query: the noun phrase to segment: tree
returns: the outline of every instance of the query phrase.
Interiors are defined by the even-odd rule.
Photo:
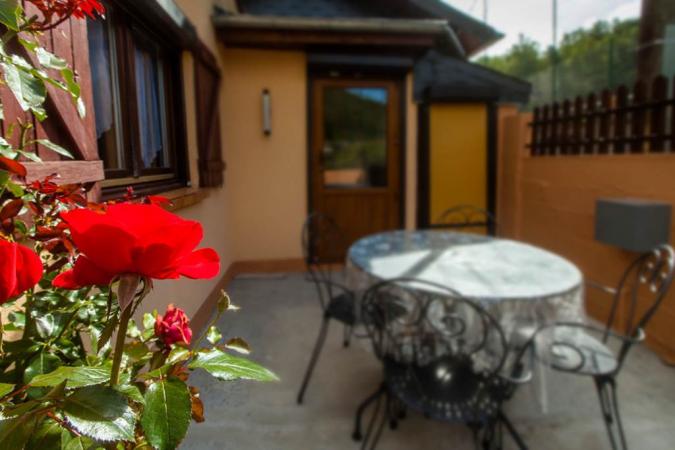
[[[637,18],[621,21],[599,21],[589,28],[580,28],[564,35],[557,52],[560,97],[572,97],[615,87],[621,84],[632,84],[636,77],[636,53],[639,24]],[[476,62],[506,74],[527,80],[533,84],[533,103],[550,102],[551,77],[552,65],[551,48],[541,50],[536,42],[522,35],[518,42],[503,55],[479,58]]]

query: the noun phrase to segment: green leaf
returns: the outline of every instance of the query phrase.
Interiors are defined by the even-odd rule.
[[[15,406],[8,406],[0,412],[0,420],[6,420],[18,417],[27,416],[30,412],[34,410],[41,405],[41,401],[31,400],[26,402],[20,403]]]
[[[7,190],[12,193],[15,197],[19,197],[23,196],[24,190],[21,186],[15,183],[10,181],[6,185]]]
[[[62,446],[62,450],[87,450],[93,447],[94,442],[90,439],[84,436],[82,436],[69,440],[67,444]]]
[[[191,399],[187,384],[175,378],[169,379],[156,382],[149,386],[145,395],[146,404],[141,419],[141,423],[148,441],[156,450],[172,450],[177,448],[187,432],[191,418]]]
[[[14,390],[14,384],[0,383],[0,397],[3,397],[10,393]]]
[[[23,380],[25,384],[30,384],[33,379],[37,376],[52,372],[61,365],[61,360],[56,356],[45,352],[41,352],[31,359],[24,373]]]
[[[9,172],[2,170],[0,170],[0,188],[4,187],[6,185],[10,178],[10,176]]]
[[[39,43],[31,40],[25,39],[19,35],[18,40],[23,47],[30,51],[35,52],[38,47],[39,47]]]
[[[38,387],[44,387],[55,386],[67,380],[67,388],[77,388],[109,382],[111,369],[110,366],[98,367],[80,366],[76,367],[62,366],[54,371],[45,375],[39,375],[32,379],[31,386]]]
[[[16,68],[18,64],[13,57],[13,63],[0,63],[4,73],[5,81],[13,93],[22,109],[25,111],[31,110],[39,118],[45,118],[46,114],[42,106],[46,98],[46,89],[44,83],[30,72]]]
[[[68,64],[66,60],[60,58],[44,49],[44,48],[38,46],[34,49],[39,63],[43,66],[50,69],[62,70],[68,68]]]
[[[108,386],[89,386],[76,391],[64,401],[63,408],[67,421],[79,432],[96,440],[107,442],[114,441],[133,441],[136,417],[123,394]]]
[[[170,365],[185,361],[191,356],[191,351],[183,347],[175,346],[171,351],[168,357],[165,364]]]
[[[210,343],[215,345],[218,342],[223,338],[222,334],[216,326],[211,326],[208,330],[206,338]]]
[[[221,296],[218,301],[217,308],[219,313],[223,313],[228,310],[235,311],[241,309],[233,304],[232,304],[231,300],[228,294],[223,290],[221,290]]]
[[[255,363],[244,358],[233,356],[218,349],[211,349],[206,351],[198,353],[196,357],[188,366],[192,369],[200,368],[207,371],[216,378],[226,381],[242,379],[261,381],[278,381],[278,377],[273,373],[267,369]]]
[[[35,318],[36,328],[39,336],[45,339],[56,336],[61,332],[67,320],[67,316],[59,313],[47,313],[45,314],[41,314]]]
[[[0,449],[23,449],[29,439],[34,431],[37,420],[34,414],[25,414],[9,419],[0,421]]]
[[[0,0],[0,22],[4,25],[9,29],[15,31],[19,31],[19,19],[21,15],[21,8],[19,5],[17,0]]]
[[[61,434],[63,429],[58,423],[51,419],[45,417],[37,426],[35,431],[30,438],[25,448],[27,450],[61,449]]]
[[[35,142],[58,154],[72,159],[73,155],[69,151],[62,147],[46,139],[39,139],[35,141]]]
[[[137,403],[144,404],[145,400],[139,389],[135,385],[129,384],[125,384],[123,385],[119,385],[114,388],[126,396],[133,401]]]
[[[151,314],[146,312],[143,316],[143,321],[142,321],[144,329],[153,329],[154,331],[154,326],[156,321],[155,317]]]
[[[225,347],[235,351],[242,354],[247,355],[251,353],[251,349],[248,343],[244,339],[237,337],[230,339],[225,343]]]

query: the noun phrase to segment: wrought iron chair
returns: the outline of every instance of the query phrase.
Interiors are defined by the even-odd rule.
[[[444,227],[465,229],[486,226],[489,234],[495,234],[497,225],[497,221],[492,213],[484,209],[471,205],[457,205],[447,209],[437,218],[436,225]]]
[[[386,423],[394,430],[409,408],[435,420],[465,424],[472,429],[478,449],[501,449],[504,427],[520,449],[527,449],[526,445],[502,410],[502,404],[514,394],[514,386],[529,381],[531,375],[524,372],[522,364],[514,364],[514,370],[509,377],[502,376],[509,347],[500,324],[479,305],[439,285],[408,278],[401,278],[378,283],[365,293],[361,307],[361,319],[372,342],[376,354],[383,364],[383,384],[357,408],[353,438],[362,441],[362,449],[375,449]],[[375,402],[375,408],[364,436],[362,433],[362,415]]]
[[[335,270],[335,261],[327,261],[320,255],[344,243],[344,236],[339,228],[332,219],[320,213],[315,212],[309,215],[303,226],[302,235],[302,247],[307,270],[307,277],[315,285],[323,315],[320,331],[307,368],[297,399],[298,404],[302,404],[305,392],[326,339],[329,326],[331,320],[336,320],[344,325],[344,347],[349,347],[352,330],[355,323],[355,307],[354,294],[348,289],[337,282],[338,274]]]
[[[544,337],[543,341],[548,343],[542,355],[542,349],[537,349],[537,353],[551,364],[554,370],[592,377],[598,394],[601,409],[611,446],[615,450],[620,448],[624,450],[628,448],[621,418],[617,396],[617,377],[629,352],[634,345],[644,340],[645,334],[644,330],[660,306],[672,283],[675,264],[675,253],[669,245],[662,245],[649,252],[642,254],[628,266],[615,289],[592,283],[588,285],[614,297],[605,327],[598,327],[588,324],[572,322],[547,325],[540,328],[531,339],[531,343],[536,343],[539,336]],[[624,326],[617,321],[619,306],[627,301],[627,314]],[[619,329],[620,333],[613,331]]]

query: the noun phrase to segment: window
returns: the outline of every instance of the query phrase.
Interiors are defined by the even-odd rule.
[[[98,150],[105,169],[104,194],[114,196],[131,184],[141,192],[164,190],[186,185],[184,122],[180,68],[180,51],[177,46],[159,37],[149,24],[139,22],[136,15],[132,16],[114,4],[107,4],[107,20],[88,21],[88,36]]]

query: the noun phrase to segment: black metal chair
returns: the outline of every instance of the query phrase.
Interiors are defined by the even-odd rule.
[[[540,328],[531,339],[531,343],[537,344],[539,338],[548,344],[544,350],[537,348],[537,353],[549,363],[555,370],[592,377],[598,394],[601,409],[612,449],[628,449],[621,418],[617,396],[617,378],[632,347],[643,340],[645,336],[644,330],[659,308],[672,283],[675,264],[675,253],[669,245],[662,245],[649,252],[643,254],[633,261],[625,271],[615,289],[592,283],[587,284],[591,287],[613,296],[609,316],[603,328],[588,324],[572,322],[551,324]],[[617,323],[619,307],[627,301],[627,312],[624,325]],[[613,330],[620,330],[619,334]]]
[[[307,368],[297,399],[298,405],[303,402],[305,392],[326,339],[329,326],[331,320],[336,320],[344,325],[344,347],[349,347],[352,330],[355,323],[355,305],[354,294],[335,280],[340,276],[335,270],[335,261],[331,260],[327,261],[321,255],[344,244],[344,236],[339,228],[332,219],[320,213],[315,212],[309,215],[304,224],[302,232],[302,244],[308,279],[315,285],[323,315],[320,331]]]
[[[375,449],[386,423],[394,430],[409,408],[431,419],[468,425],[473,432],[477,447],[485,449],[501,449],[504,426],[520,449],[526,449],[525,443],[502,411],[502,404],[513,395],[515,385],[530,380],[521,363],[515,365],[510,377],[502,376],[509,348],[500,324],[479,305],[439,285],[407,278],[401,278],[378,283],[365,293],[361,307],[361,319],[370,337],[376,354],[383,364],[383,384],[357,408],[353,438],[362,441],[362,449]],[[362,433],[362,415],[375,402],[375,409],[364,436]]]
[[[457,205],[447,209],[437,218],[436,225],[438,226],[450,228],[469,229],[479,227],[486,227],[489,234],[493,235],[496,233],[497,221],[492,213],[484,209],[471,205]]]

